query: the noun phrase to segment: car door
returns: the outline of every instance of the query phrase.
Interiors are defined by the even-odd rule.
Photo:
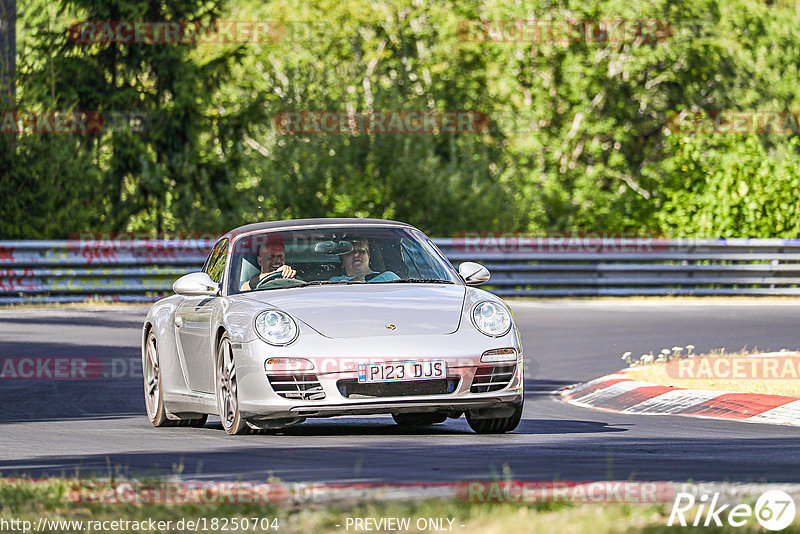
[[[214,359],[215,349],[212,345],[214,341],[211,329],[211,317],[220,297],[216,296],[198,296],[185,298],[176,311],[175,322],[179,351],[186,374],[188,385],[191,390],[206,393],[214,393]],[[224,272],[228,251],[228,239],[222,239],[213,249],[203,269],[214,282],[220,283]]]

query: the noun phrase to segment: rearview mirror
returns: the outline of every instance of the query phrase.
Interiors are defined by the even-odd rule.
[[[465,262],[460,264],[458,270],[459,274],[467,285],[479,285],[488,281],[491,275],[487,268],[486,268],[480,264],[473,262]]]
[[[173,291],[179,295],[184,296],[212,296],[217,294],[219,290],[219,285],[213,281],[207,273],[201,272],[195,272],[183,276],[176,281],[173,285]]]
[[[319,254],[324,254],[341,255],[349,253],[353,250],[353,244],[349,241],[341,241],[337,242],[333,241],[322,241],[315,244],[314,251]]]

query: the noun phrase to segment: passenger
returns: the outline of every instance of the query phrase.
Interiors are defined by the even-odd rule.
[[[261,269],[260,273],[252,277],[241,286],[241,291],[248,291],[256,288],[259,281],[268,275],[278,272],[280,272],[282,278],[294,278],[296,274],[296,270],[285,264],[285,247],[283,239],[279,234],[272,234],[268,236],[266,244],[263,244],[258,247],[258,254],[257,261]]]
[[[341,261],[345,272],[345,276],[337,276],[330,279],[332,281],[383,282],[400,279],[393,271],[387,271],[380,273],[372,270],[370,266],[370,254],[369,244],[367,240],[363,238],[356,238],[352,240],[353,248],[351,252],[341,255]]]

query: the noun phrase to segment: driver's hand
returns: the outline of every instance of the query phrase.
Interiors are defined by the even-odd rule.
[[[288,265],[284,265],[274,271],[274,273],[281,272],[283,278],[294,278],[296,274],[296,270],[295,270]]]

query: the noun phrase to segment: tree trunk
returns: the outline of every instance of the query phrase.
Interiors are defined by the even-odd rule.
[[[0,0],[0,101],[5,109],[14,108],[15,96],[16,36],[15,28],[17,11],[16,0]]]

